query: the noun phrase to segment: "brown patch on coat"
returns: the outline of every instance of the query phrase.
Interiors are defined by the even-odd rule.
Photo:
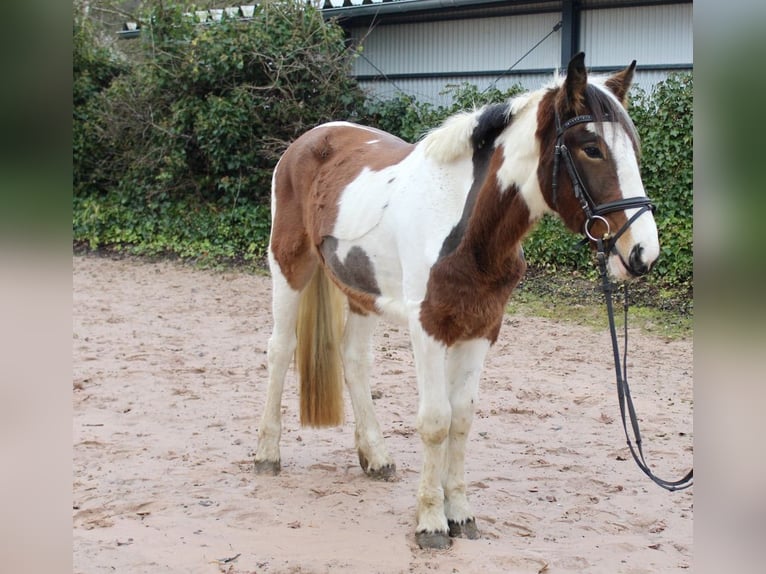
[[[357,177],[365,167],[377,171],[400,162],[411,152],[414,146],[385,132],[342,125],[335,125],[316,128],[305,133],[289,146],[276,167],[274,197],[276,210],[272,225],[270,249],[282,272],[293,289],[300,290],[309,282],[316,264],[321,260],[319,249],[324,237],[332,234],[337,219],[339,199],[345,187]],[[334,277],[340,288],[347,292],[341,281]],[[374,144],[366,143],[372,140],[379,140]]]
[[[421,306],[420,320],[424,328],[431,336],[449,346],[458,341],[485,337],[493,344],[497,338],[508,298],[526,270],[520,242],[531,226],[529,209],[515,186],[507,190],[501,190],[495,175],[503,160],[503,147],[498,147],[493,154],[484,184],[479,192],[475,206],[462,240],[455,250],[438,260],[431,269],[425,298]]]
[[[358,246],[352,246],[342,262],[337,253],[338,240],[334,237],[329,236],[324,238],[320,248],[324,263],[335,279],[338,286],[348,298],[351,311],[363,315],[376,311],[375,303],[376,297],[381,294],[375,275],[373,263],[364,250]]]

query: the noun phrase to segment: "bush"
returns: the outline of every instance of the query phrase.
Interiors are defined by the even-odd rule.
[[[104,158],[98,122],[99,111],[96,102],[103,91],[109,88],[115,79],[128,72],[129,68],[115,53],[100,43],[92,23],[80,15],[80,11],[76,10],[73,26],[73,180],[75,193],[85,187],[98,185],[100,166]]]
[[[111,193],[104,196],[75,196],[73,224],[75,246],[87,250],[109,249],[113,251],[145,256],[173,256],[207,265],[223,263],[262,263],[269,232],[269,207],[245,202],[222,210],[217,204],[184,199],[141,202],[116,193]]]
[[[86,195],[108,190],[142,198],[190,199],[232,206],[245,199],[259,203],[268,202],[271,171],[280,154],[292,139],[315,124],[340,117],[353,117],[364,97],[347,71],[353,54],[346,49],[342,30],[338,26],[325,23],[319,10],[288,0],[258,4],[253,20],[226,19],[204,26],[183,15],[189,8],[177,3],[154,4],[143,19],[142,48],[131,73],[108,85],[89,109],[93,124],[90,128],[98,145],[87,162],[77,156],[75,191]]]
[[[130,66],[108,67],[116,61],[106,49],[98,48],[95,36],[77,35],[88,28],[75,26],[75,66],[74,242],[94,248],[107,246],[139,253],[172,253],[186,257],[253,259],[263,254],[268,237],[270,183],[273,166],[290,141],[314,125],[333,119],[353,117],[363,102],[363,94],[348,73],[353,52],[346,50],[342,28],[325,22],[317,9],[287,0],[259,4],[252,20],[225,19],[203,26],[183,15],[190,7],[168,2],[154,4],[143,18],[141,42]],[[90,66],[76,67],[81,60]]]
[[[514,86],[504,92],[494,88],[480,92],[475,85],[464,83],[448,86],[445,91],[452,96],[452,104],[448,106],[434,106],[428,103],[419,102],[412,96],[402,93],[390,99],[382,100],[373,98],[368,100],[364,106],[361,121],[396,135],[409,142],[414,142],[421,138],[427,131],[437,126],[449,116],[462,110],[476,108],[486,104],[506,100],[524,90],[519,86]]]

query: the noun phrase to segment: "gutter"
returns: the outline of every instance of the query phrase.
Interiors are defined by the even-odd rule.
[[[325,18],[333,18],[342,19],[369,16],[399,14],[430,11],[439,9],[460,8],[501,4],[505,5],[514,4],[529,4],[530,0],[515,1],[503,0],[382,0],[384,1],[366,4],[320,9]],[[557,3],[561,0],[537,0],[534,4]]]

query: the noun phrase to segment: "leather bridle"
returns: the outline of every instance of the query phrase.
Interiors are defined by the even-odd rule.
[[[560,165],[562,157],[572,184],[574,193],[586,217],[584,232],[588,239],[596,243],[597,258],[607,309],[614,359],[618,398],[623,428],[629,449],[634,460],[642,471],[656,484],[669,491],[683,490],[693,485],[693,469],[679,480],[671,481],[657,477],[645,461],[638,421],[627,380],[627,325],[628,299],[627,282],[624,287],[624,343],[625,347],[622,365],[620,363],[620,353],[615,324],[612,297],[614,286],[609,280],[607,270],[607,259],[619,238],[637,218],[647,211],[654,212],[655,206],[648,197],[634,197],[598,204],[593,199],[577,170],[570,152],[563,141],[564,132],[574,125],[596,121],[592,115],[578,115],[561,124],[559,115],[557,110],[555,116],[557,135],[554,156],[552,184],[553,207],[557,209],[558,178]],[[607,214],[628,209],[638,209],[615,234],[611,234],[608,221],[603,216]],[[601,221],[606,227],[605,233],[600,237],[592,236],[590,229],[595,221]],[[635,445],[628,430],[627,418],[629,417]],[[599,121],[614,121],[609,115]]]
[[[654,212],[655,206],[648,197],[633,197],[597,204],[588,190],[576,168],[572,155],[563,141],[564,132],[577,124],[596,122],[595,118],[589,114],[576,116],[568,120],[562,126],[558,111],[555,111],[555,120],[557,137],[554,152],[554,156],[552,180],[552,196],[554,208],[557,208],[558,180],[560,165],[562,159],[571,180],[575,197],[578,201],[585,215],[584,233],[591,241],[597,241],[590,231],[593,224],[597,221],[601,221],[606,227],[606,231],[601,238],[605,244],[606,254],[610,253],[617,241],[637,218],[647,211]],[[629,209],[638,209],[613,236],[609,224],[603,215]],[[600,121],[614,121],[609,115],[605,115]]]

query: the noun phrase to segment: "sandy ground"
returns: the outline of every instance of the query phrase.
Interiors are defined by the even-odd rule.
[[[482,535],[478,541],[458,539],[448,551],[421,551],[414,542],[415,506],[421,447],[414,425],[416,386],[406,332],[381,322],[375,341],[377,357],[373,384],[377,413],[398,468],[397,482],[374,482],[358,466],[350,414],[342,427],[322,430],[302,429],[297,422],[297,389],[291,372],[283,399],[282,473],[277,477],[255,476],[252,462],[260,413],[265,396],[266,348],[270,325],[270,279],[236,272],[205,272],[174,264],[75,256],[73,260],[73,438],[73,552],[75,573],[131,572],[228,573],[511,573],[520,572],[667,573],[692,571],[692,492],[666,493],[646,479],[629,457],[619,420],[607,332],[536,318],[508,318],[487,363],[466,460],[468,489]],[[662,477],[677,478],[692,464],[692,341],[671,342],[631,332],[629,373],[650,461]]]

